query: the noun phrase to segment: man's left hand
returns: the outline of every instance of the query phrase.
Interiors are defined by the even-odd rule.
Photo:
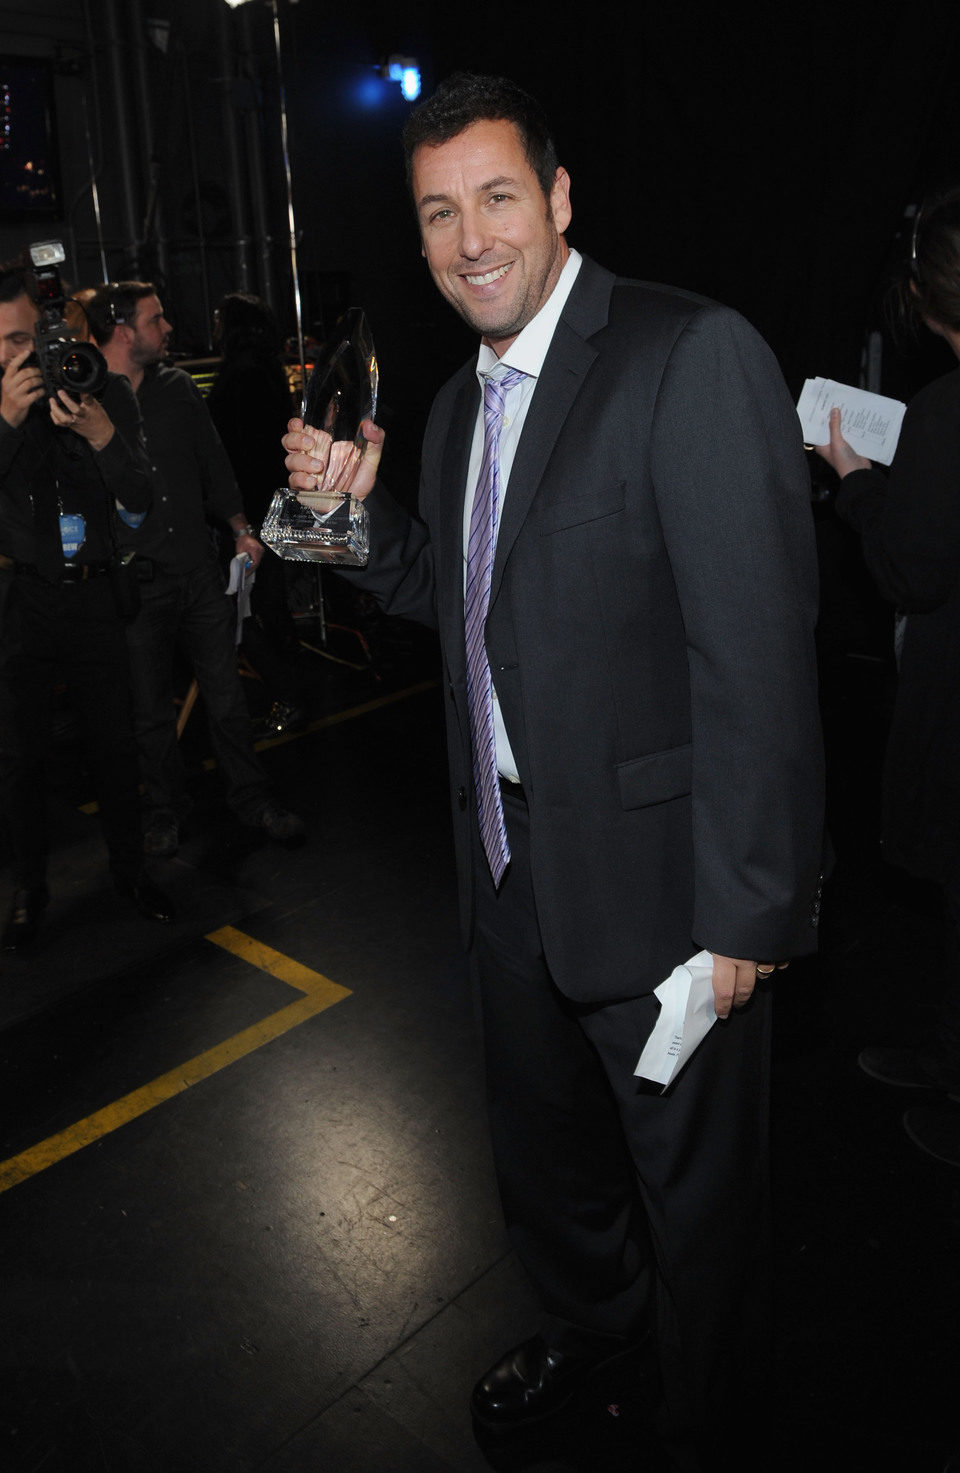
[[[814,445],[814,450],[834,468],[841,480],[853,471],[873,468],[870,460],[858,454],[843,437],[841,427],[842,415],[839,407],[833,407],[829,415],[829,443],[825,445]]]
[[[751,997],[758,979],[765,979],[789,965],[787,961],[771,962],[729,958],[713,953],[713,986],[717,1018],[726,1018],[733,1007],[742,1007]]]
[[[236,553],[244,553],[254,568],[258,567],[264,552],[264,547],[254,536],[245,533],[236,538],[235,548]]]
[[[56,426],[71,430],[87,442],[95,452],[105,448],[114,435],[114,426],[102,405],[93,396],[85,394],[76,399],[64,389],[59,389],[57,396],[49,399],[51,419]]]

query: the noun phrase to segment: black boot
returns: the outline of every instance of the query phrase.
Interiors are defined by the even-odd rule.
[[[35,886],[18,887],[15,891],[9,916],[0,936],[0,946],[3,950],[15,951],[33,942],[50,895],[45,884]]]
[[[115,875],[116,888],[120,894],[132,900],[141,914],[150,919],[165,923],[175,920],[175,908],[171,899],[150,880],[143,870],[132,879]]]

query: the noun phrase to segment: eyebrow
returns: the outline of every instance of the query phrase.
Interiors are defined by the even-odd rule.
[[[478,195],[506,185],[517,185],[517,180],[511,176],[498,176],[480,184],[474,192]],[[418,203],[418,208],[435,203],[442,203],[450,199],[450,195],[442,194],[429,194],[421,197]]]

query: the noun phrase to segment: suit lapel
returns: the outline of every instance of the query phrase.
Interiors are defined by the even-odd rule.
[[[596,357],[595,351],[575,335],[560,321],[529,406],[504,498],[491,583],[491,603],[497,597],[505,565],[517,536],[526,519],[553,449],[586,374]]]
[[[597,352],[587,339],[606,324],[614,276],[586,257],[561,316],[530,404],[504,500],[491,583],[491,606],[498,594],[506,562],[534,499],[555,443]],[[451,676],[455,679],[465,676],[463,613],[463,522],[467,475],[480,394],[475,372],[468,372],[454,399],[441,460],[440,508],[430,534],[440,542],[438,598],[450,617],[440,616],[440,628],[453,631],[446,654]]]
[[[498,595],[508,557],[528,514],[559,435],[584,380],[598,353],[587,339],[606,323],[611,290],[615,279],[612,274],[585,258],[554,334],[527,413],[504,499],[491,583],[491,606]]]

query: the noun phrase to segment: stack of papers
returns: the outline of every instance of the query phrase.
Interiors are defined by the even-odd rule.
[[[251,614],[251,595],[255,578],[255,570],[246,553],[238,553],[231,559],[228,588],[224,591],[229,595],[236,594],[236,626],[235,641],[238,646],[242,639],[243,622]]]
[[[660,1013],[635,1070],[635,1075],[662,1085],[664,1089],[672,1082],[717,1020],[713,987],[713,956],[704,950],[674,969],[671,975],[655,989],[654,993],[661,1005]]]
[[[895,452],[906,407],[905,403],[865,390],[820,377],[806,380],[797,405],[805,442],[809,445],[824,445],[829,443],[829,413],[835,407],[841,408],[841,424],[843,437],[857,453],[881,464],[890,465]]]

